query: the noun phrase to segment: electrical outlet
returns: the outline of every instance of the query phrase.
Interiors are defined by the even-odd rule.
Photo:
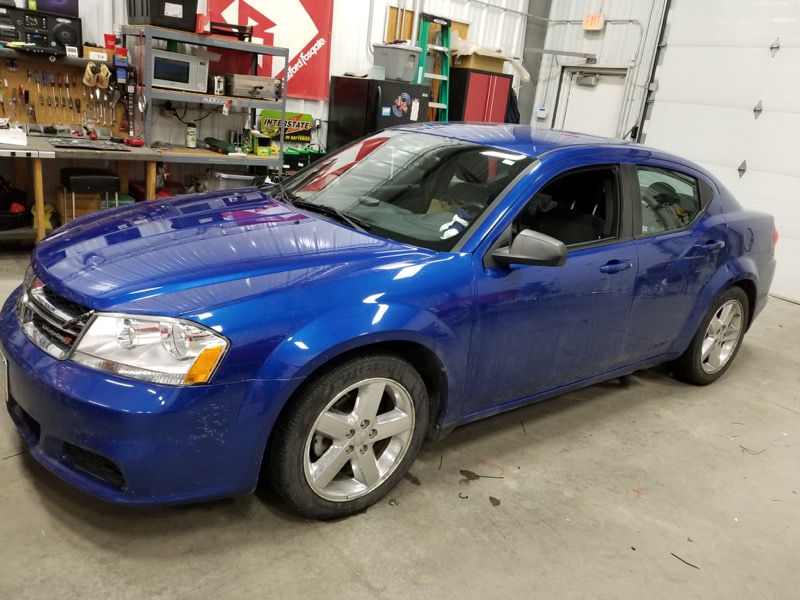
[[[321,119],[317,119],[314,119],[313,125],[315,130],[317,130],[321,129]]]

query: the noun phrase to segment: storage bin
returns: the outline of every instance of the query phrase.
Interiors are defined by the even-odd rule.
[[[417,67],[422,49],[414,46],[382,44],[373,44],[374,54],[374,65],[383,67],[385,74],[385,79],[390,80],[397,80],[411,83],[414,81]]]

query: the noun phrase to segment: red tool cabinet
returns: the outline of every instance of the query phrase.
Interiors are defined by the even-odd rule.
[[[511,75],[471,69],[453,68],[450,72],[450,93],[449,120],[454,121],[468,121],[502,123],[505,119],[512,79]]]

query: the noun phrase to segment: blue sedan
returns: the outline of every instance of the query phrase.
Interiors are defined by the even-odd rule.
[[[148,202],[83,217],[58,230],[35,248],[25,282],[8,299],[0,316],[0,392],[33,457],[57,476],[103,499],[128,504],[174,503],[250,493],[263,475],[300,514],[329,519],[360,511],[378,501],[406,474],[426,436],[441,437],[460,424],[671,360],[676,376],[700,386],[715,381],[731,366],[749,326],[765,305],[774,270],[776,234],[772,216],[743,209],[721,183],[700,167],[666,153],[618,141],[517,126],[423,124],[376,133],[312,165],[281,184]]]

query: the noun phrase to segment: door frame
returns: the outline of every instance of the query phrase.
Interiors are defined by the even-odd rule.
[[[552,129],[562,129],[566,118],[569,96],[573,80],[575,74],[606,76],[624,76],[623,103],[620,112],[620,118],[617,123],[615,137],[620,138],[625,132],[620,132],[622,115],[624,114],[624,105],[628,100],[631,68],[625,67],[599,67],[563,66],[561,70],[553,115]]]

